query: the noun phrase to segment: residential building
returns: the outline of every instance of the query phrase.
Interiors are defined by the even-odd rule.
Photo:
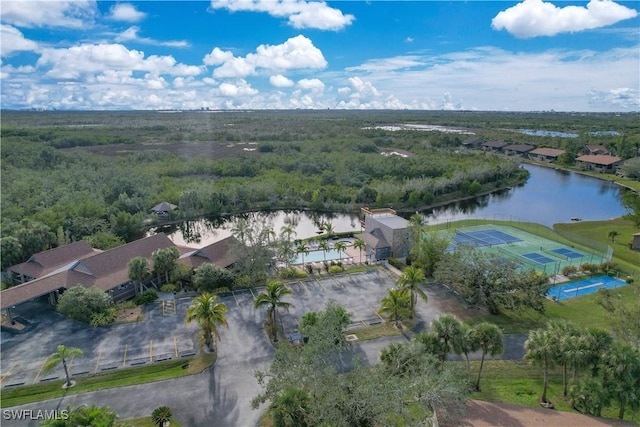
[[[524,144],[513,144],[502,147],[502,151],[507,155],[514,155],[525,156],[529,152],[536,148],[535,146]]]
[[[618,166],[623,162],[622,158],[616,156],[602,155],[584,155],[575,159],[576,165],[584,170],[592,170],[604,173],[615,173]]]
[[[501,152],[503,148],[509,144],[505,142],[499,141],[485,141],[487,142],[483,142],[481,146],[483,150],[488,151]]]
[[[565,150],[550,148],[539,148],[532,150],[528,153],[528,157],[533,160],[544,162],[555,163],[558,159],[558,157],[565,153]]]

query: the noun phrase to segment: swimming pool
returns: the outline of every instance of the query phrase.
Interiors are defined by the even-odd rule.
[[[303,254],[304,256],[304,263],[329,261],[343,259],[348,258],[348,254],[347,256],[346,253],[332,249],[327,251],[317,250],[311,251],[307,254],[299,253],[293,262],[293,264],[303,264]]]
[[[603,288],[612,289],[627,285],[626,282],[618,278],[606,276],[599,276],[579,281],[566,283],[562,285],[555,286],[549,289],[547,296],[560,301],[597,292],[597,290]]]

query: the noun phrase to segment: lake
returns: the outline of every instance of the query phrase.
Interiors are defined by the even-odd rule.
[[[433,224],[472,218],[536,222],[552,228],[554,223],[570,222],[572,217],[577,217],[583,220],[604,220],[621,216],[626,213],[621,201],[623,189],[610,182],[571,172],[562,171],[535,165],[523,165],[530,173],[530,178],[524,185],[421,212],[429,224]],[[296,231],[296,238],[309,238],[322,233],[320,225],[329,221],[336,232],[361,230],[358,214],[325,214],[302,211],[294,212],[277,211],[268,213],[256,213],[250,214],[271,225],[278,234],[283,226],[292,225]],[[179,230],[165,230],[176,244],[194,247],[202,247],[231,235],[232,220],[226,221],[202,219],[181,224]]]

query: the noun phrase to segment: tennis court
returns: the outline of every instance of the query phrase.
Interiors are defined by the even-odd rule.
[[[576,297],[594,293],[603,288],[612,289],[627,285],[627,283],[621,279],[607,276],[599,276],[575,282],[570,282],[550,288],[547,294],[547,297],[560,301]]]
[[[560,274],[564,267],[571,266],[578,268],[583,264],[601,264],[606,261],[606,253],[598,254],[567,246],[558,242],[530,233],[518,228],[503,225],[487,224],[460,228],[448,232],[452,242],[448,250],[453,251],[459,245],[464,244],[474,246],[480,250],[498,254],[501,259],[513,262],[520,268],[531,269],[551,275]]]

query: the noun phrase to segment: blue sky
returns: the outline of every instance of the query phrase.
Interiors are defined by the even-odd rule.
[[[582,2],[534,0],[514,1],[376,1],[238,0],[111,2],[81,1],[0,1],[1,95],[2,108],[93,109],[289,109],[293,108],[336,109],[423,109],[521,111],[640,111],[640,3],[605,0]]]

